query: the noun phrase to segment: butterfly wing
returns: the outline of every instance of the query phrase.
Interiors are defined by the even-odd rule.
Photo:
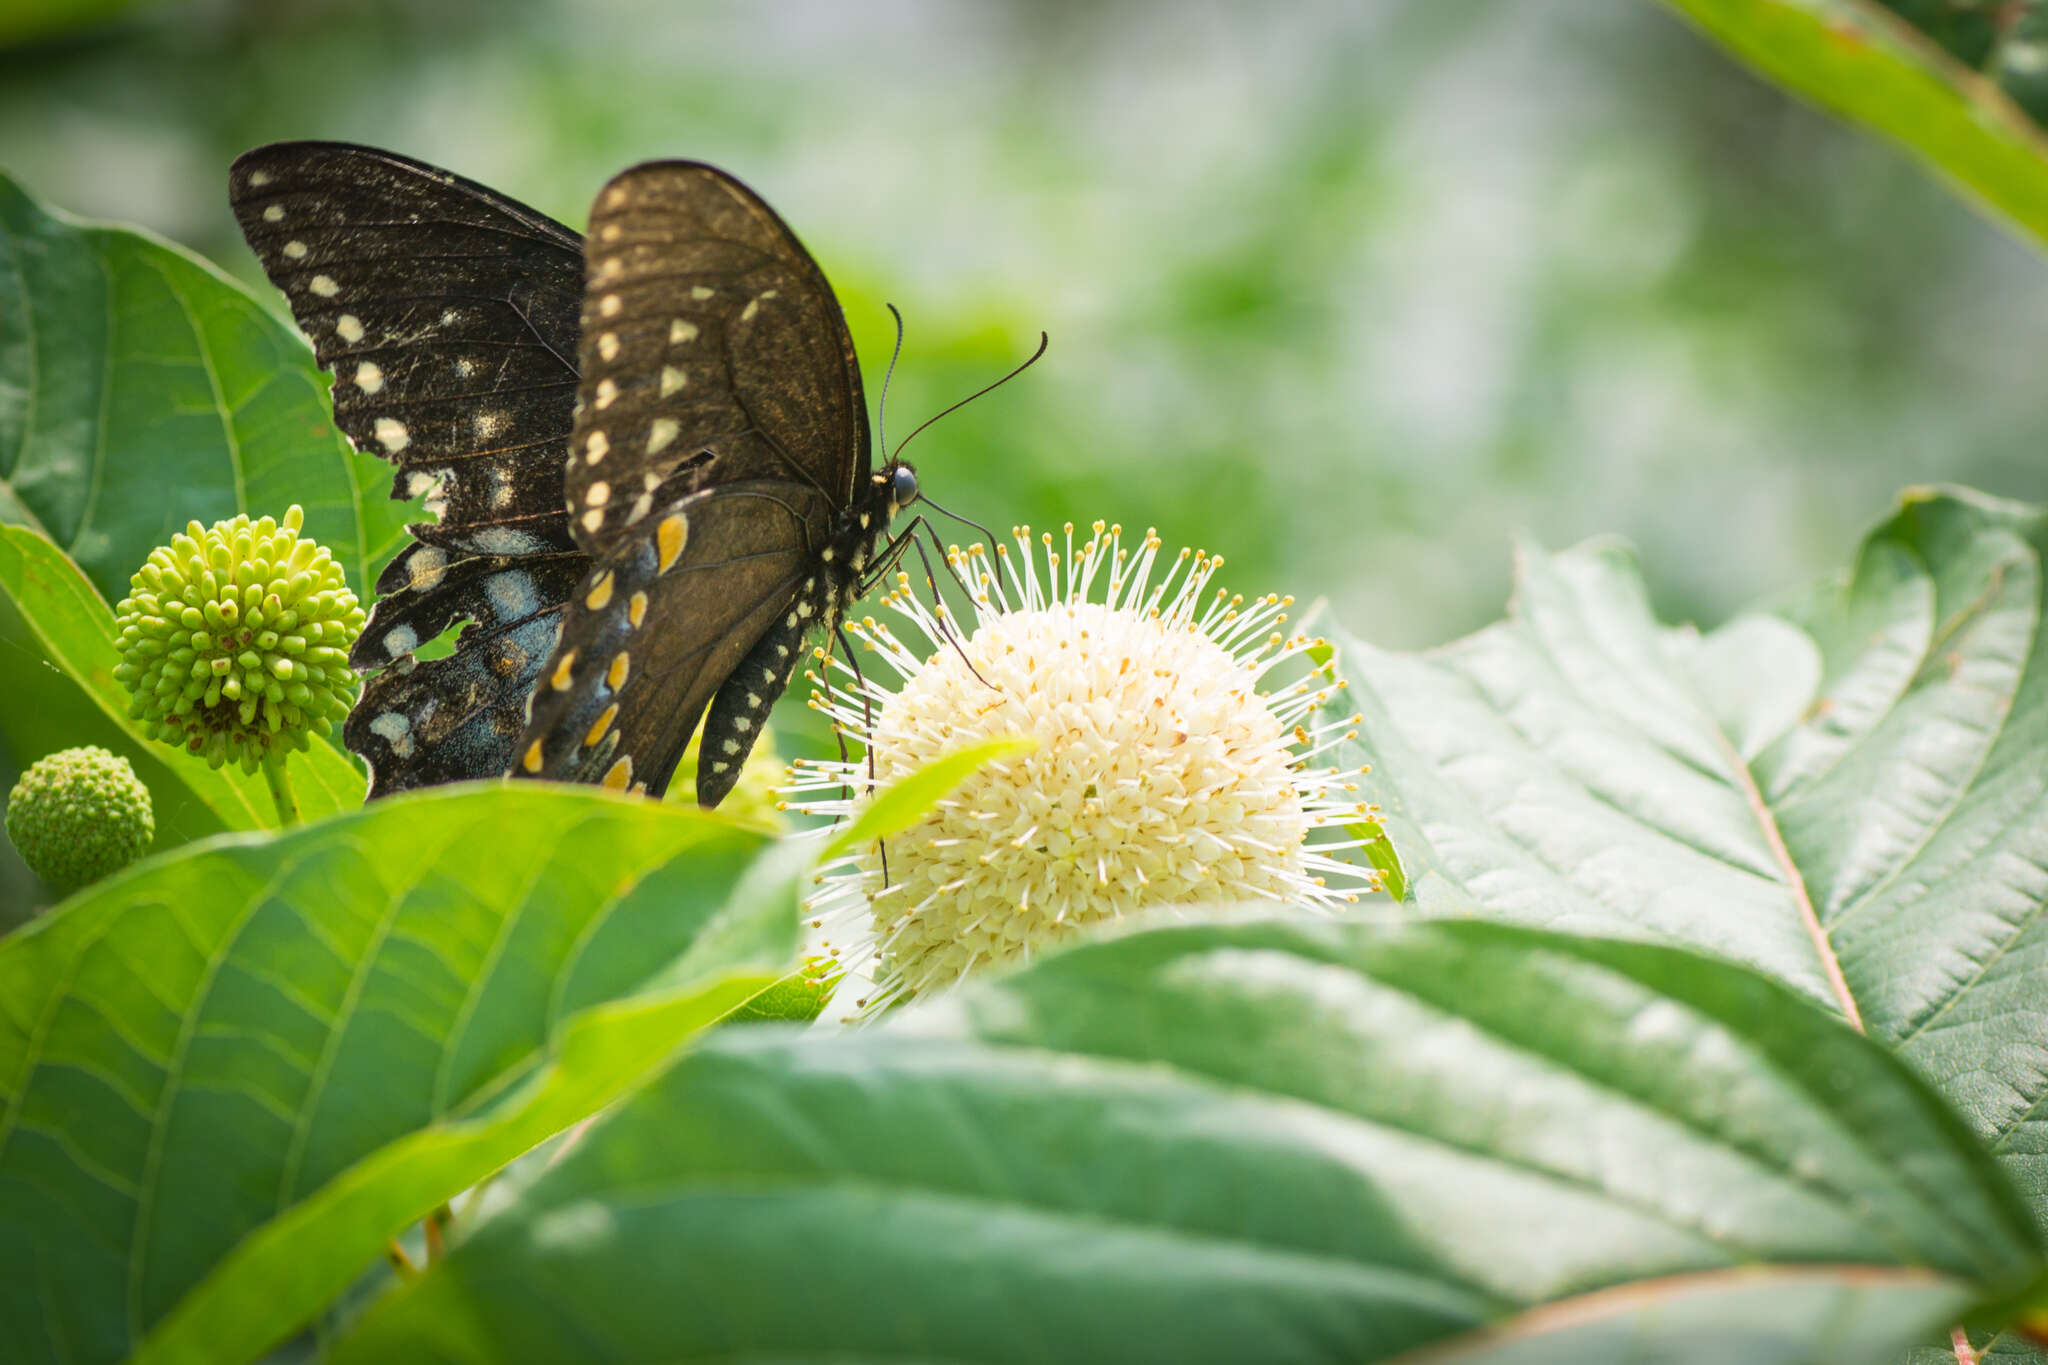
[[[732,177],[697,162],[657,162],[624,171],[597,196],[588,237],[580,353],[581,389],[565,484],[571,532],[595,563],[574,597],[521,746],[517,771],[536,776],[639,786],[660,794],[708,702],[770,625],[788,615],[842,511],[870,473],[869,435],[857,361],[841,310],[818,266],[772,210]],[[779,693],[796,666],[793,654],[771,692]]]
[[[392,153],[347,144],[300,142],[260,147],[237,160],[231,173],[231,202],[244,234],[333,378],[335,422],[356,446],[397,464],[393,498],[423,497],[439,521],[409,527],[415,539],[379,577],[377,602],[351,662],[373,672],[343,732],[349,745],[372,765],[371,796],[461,778],[502,775],[512,765],[528,696],[555,641],[569,596],[590,567],[562,505],[562,471],[576,395],[575,351],[584,280],[582,237],[564,225],[459,176]],[[419,662],[412,651],[459,621],[467,622],[450,657]]]

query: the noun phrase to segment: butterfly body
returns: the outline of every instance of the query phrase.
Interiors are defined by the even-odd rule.
[[[916,496],[915,476],[908,464],[897,464],[873,475],[865,496],[841,513],[831,540],[820,553],[817,574],[806,577],[781,618],[768,629],[714,697],[704,721],[699,764],[699,792],[707,804],[717,804],[738,780],[740,767],[770,709],[789,684],[801,659],[803,642],[814,632],[834,635],[858,596],[864,575],[897,511]]]
[[[372,672],[343,735],[372,768],[372,797],[420,785],[510,773],[661,793],[701,718],[706,726],[697,797],[712,806],[728,792],[812,630],[838,625],[880,555],[892,515],[918,494],[907,464],[874,470],[857,359],[838,303],[818,266],[768,206],[731,176],[698,162],[651,162],[619,174],[598,194],[585,235],[463,178],[394,154],[340,143],[282,143],[245,154],[231,172],[231,200],[245,234],[334,379],[336,422],[357,446],[398,464],[393,497],[422,497],[437,520],[409,527],[415,540],[379,577],[379,598],[353,660]],[[414,651],[459,623],[453,654],[423,661]]]

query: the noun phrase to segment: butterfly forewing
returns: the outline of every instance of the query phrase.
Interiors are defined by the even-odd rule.
[[[868,432],[857,363],[840,309],[816,264],[775,214],[746,188],[714,168],[690,162],[658,162],[626,170],[601,191],[592,210],[580,355],[582,405],[566,481],[568,506],[579,541],[594,554],[633,532],[663,495],[686,490],[661,487],[681,470],[688,488],[763,479],[804,483],[825,497],[827,507],[844,506],[868,466]],[[808,527],[815,542],[829,527]]]
[[[535,700],[515,772],[661,791],[707,704],[772,624],[789,617],[800,594],[818,589],[818,557],[869,468],[868,432],[857,363],[840,309],[812,259],[770,209],[731,177],[698,163],[664,162],[629,169],[599,192],[586,242],[587,274],[579,354],[580,398],[563,487],[573,534],[596,561],[570,601],[563,631]],[[794,652],[755,684],[762,709],[785,687],[796,664]]]
[[[289,142],[258,149],[236,161],[230,197],[243,232],[334,379],[335,422],[354,443],[398,465],[392,496],[422,498],[438,521],[410,528],[417,539],[381,576],[378,601],[354,657],[359,667],[384,670],[369,679],[344,734],[373,767],[372,796],[435,782],[501,774],[512,764],[528,696],[558,632],[566,595],[588,570],[563,506],[561,473],[576,395],[575,351],[583,292],[582,238],[558,222],[448,172],[386,152],[342,144]],[[457,621],[470,621],[450,658],[415,663],[413,650]]]

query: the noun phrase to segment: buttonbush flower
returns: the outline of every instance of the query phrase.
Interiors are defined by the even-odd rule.
[[[4,818],[7,834],[29,869],[54,889],[67,893],[122,869],[146,854],[156,834],[150,794],[127,760],[95,745],[51,753],[27,768],[11,791]]]
[[[216,768],[233,761],[250,773],[264,767],[287,823],[297,815],[283,784],[283,757],[345,717],[358,681],[347,657],[366,616],[328,549],[300,536],[304,511],[294,504],[282,520],[238,516],[206,528],[194,521],[168,545],[155,549],[131,580],[131,594],[117,606],[116,624],[122,661],[114,674],[133,694],[129,715],[145,722],[148,736],[201,755]]]
[[[1086,927],[1154,906],[1256,899],[1330,910],[1378,887],[1378,874],[1334,855],[1364,843],[1345,828],[1376,814],[1356,799],[1355,775],[1317,761],[1359,718],[1331,711],[1342,685],[1323,641],[1282,631],[1292,599],[1208,592],[1221,558],[1185,550],[1162,564],[1160,539],[1150,530],[1132,551],[1117,528],[1098,523],[1084,545],[1016,530],[1017,549],[949,551],[949,563],[972,589],[973,629],[963,633],[943,602],[927,606],[902,573],[885,603],[923,638],[918,651],[873,617],[847,627],[867,648],[862,676],[836,658],[813,701],[863,756],[792,765],[789,804],[802,813],[854,818],[876,791],[953,750],[988,739],[1021,734],[1037,740],[1035,751],[987,764],[911,828],[825,869],[809,908],[818,943],[870,987],[857,1003],[868,1011],[955,982],[973,968],[1015,960]],[[885,687],[875,657],[901,682]]]

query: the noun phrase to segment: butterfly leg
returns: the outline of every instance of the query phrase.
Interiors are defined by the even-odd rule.
[[[888,543],[878,561],[859,582],[856,595],[863,595],[879,582],[883,576],[894,569],[908,550],[915,549],[919,556],[935,606],[939,609],[942,632],[973,676],[986,687],[993,687],[979,674],[968,657],[953,627],[951,613],[946,609],[928,558],[921,542],[914,535],[922,527],[937,545],[936,531],[920,513]],[[948,561],[949,574],[971,599],[971,590]]]
[[[871,698],[852,643],[842,625],[834,625],[834,634],[856,679],[856,687],[861,696],[864,714],[863,732],[867,737],[865,758],[867,770],[867,792],[871,797],[877,785],[874,737],[875,730]],[[878,838],[877,843],[884,888],[889,885],[886,842]],[[842,763],[850,761],[843,732],[834,726]],[[853,795],[849,785],[846,789],[850,801]]]

